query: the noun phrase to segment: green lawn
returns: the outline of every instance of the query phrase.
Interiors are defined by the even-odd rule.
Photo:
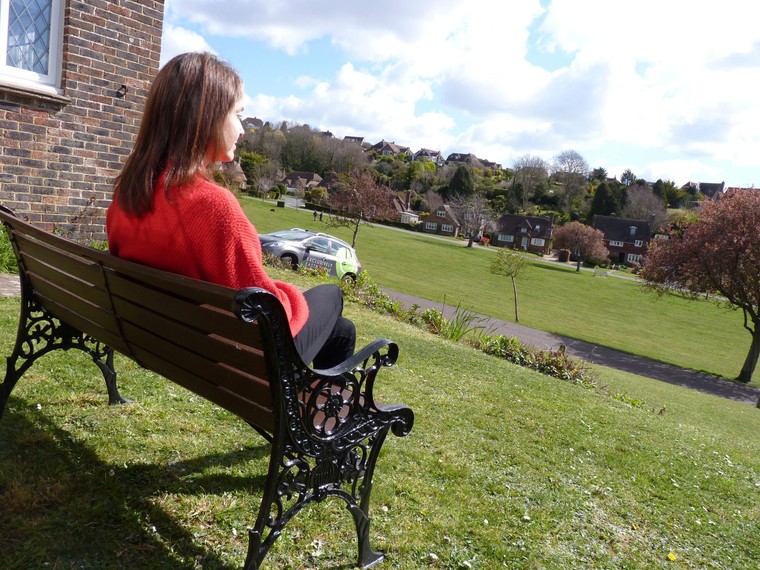
[[[349,304],[347,308],[364,341],[388,336],[401,345],[399,364],[379,375],[376,396],[386,403],[404,402],[416,411],[416,423],[409,438],[389,437],[378,465],[371,509],[373,545],[388,555],[381,568],[425,569],[566,568],[756,569],[760,553],[760,507],[756,499],[760,481],[760,412],[753,407],[598,367],[599,383],[644,402],[635,408],[616,398],[535,373]],[[122,393],[137,403],[109,408],[98,370],[82,355],[73,351],[45,356],[19,381],[0,424],[0,568],[75,568],[165,570],[241,568],[247,545],[246,527],[254,521],[268,458],[268,446],[245,423],[119,356],[116,360]],[[352,519],[336,501],[299,512],[267,559],[266,568],[351,568],[356,550]],[[10,353],[18,311],[18,299],[0,299],[0,356]]]
[[[742,326],[741,312],[719,308],[706,301],[691,302],[673,297],[658,299],[631,280],[595,277],[591,272],[575,272],[574,267],[536,261],[532,271],[517,280],[521,324],[645,356],[691,369],[701,370],[728,378],[736,378],[749,348],[750,335]],[[489,274],[488,267],[495,248],[466,248],[462,241],[433,239],[422,234],[411,234],[375,225],[361,227],[356,248],[364,267],[380,286],[433,300],[453,305],[459,303],[479,313],[506,320],[514,320],[513,294],[509,279]],[[313,219],[310,211],[273,207],[272,203],[243,198],[244,208],[261,233],[297,226],[328,232],[350,241],[350,233],[344,228],[333,229]],[[753,384],[760,382],[760,373],[755,372]]]

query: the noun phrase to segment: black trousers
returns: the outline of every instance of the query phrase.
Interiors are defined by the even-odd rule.
[[[313,367],[317,369],[329,368],[341,363],[354,354],[356,339],[355,326],[352,321],[342,316],[343,304],[342,292],[338,286],[329,284],[323,284],[303,292],[309,307],[309,316],[304,326],[294,338],[295,346],[304,362],[308,364],[313,363]]]

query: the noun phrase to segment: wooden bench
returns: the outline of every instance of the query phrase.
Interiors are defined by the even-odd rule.
[[[369,538],[369,511],[373,474],[380,449],[390,429],[396,436],[406,436],[413,427],[414,413],[407,406],[383,406],[373,400],[373,386],[379,369],[396,363],[398,346],[387,339],[374,341],[344,363],[328,370],[309,369],[296,352],[283,308],[275,297],[263,289],[251,288],[238,291],[135,264],[57,236],[30,225],[0,205],[0,218],[9,234],[18,261],[21,287],[21,314],[14,350],[7,360],[6,376],[0,387],[0,419],[16,382],[39,357],[58,349],[78,349],[89,355],[104,375],[110,404],[126,403],[117,389],[114,350],[242,418],[271,443],[269,470],[258,515],[250,532],[245,570],[257,569],[291,517],[307,505],[333,496],[342,499],[353,516],[358,536],[358,564],[366,568],[380,561],[384,555],[371,549]]]

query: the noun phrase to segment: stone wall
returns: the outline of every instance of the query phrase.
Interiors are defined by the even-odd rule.
[[[119,171],[134,142],[148,89],[158,68],[163,20],[163,0],[93,0],[81,1],[65,0],[61,96],[46,95],[0,83],[0,130],[2,137],[0,148],[0,202],[23,217],[51,231],[57,231],[83,241],[104,239],[104,214],[112,195],[112,181]]]

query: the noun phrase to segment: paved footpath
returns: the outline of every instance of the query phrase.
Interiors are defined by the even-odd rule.
[[[735,400],[747,404],[756,405],[760,397],[760,389],[740,384],[707,374],[684,369],[679,367],[563,336],[534,329],[512,322],[500,320],[477,314],[478,322],[493,334],[499,334],[516,337],[523,342],[540,349],[556,349],[564,344],[569,355],[594,363],[697,390],[702,392]],[[389,290],[384,291],[407,308],[416,303],[421,309],[434,308],[443,312],[444,317],[450,319],[456,314],[456,307],[446,305]],[[19,279],[17,275],[0,273],[0,296],[20,296]]]
[[[730,381],[719,377],[678,367],[673,365],[567,337],[534,329],[509,321],[504,321],[481,315],[477,315],[476,323],[481,325],[492,334],[499,334],[516,338],[539,349],[557,349],[564,344],[568,355],[593,363],[693,389],[706,393],[731,399],[755,406],[760,398],[760,389]],[[422,309],[433,308],[442,311],[444,318],[451,319],[456,313],[456,307],[434,302],[386,289],[384,292],[407,308],[415,304]]]

